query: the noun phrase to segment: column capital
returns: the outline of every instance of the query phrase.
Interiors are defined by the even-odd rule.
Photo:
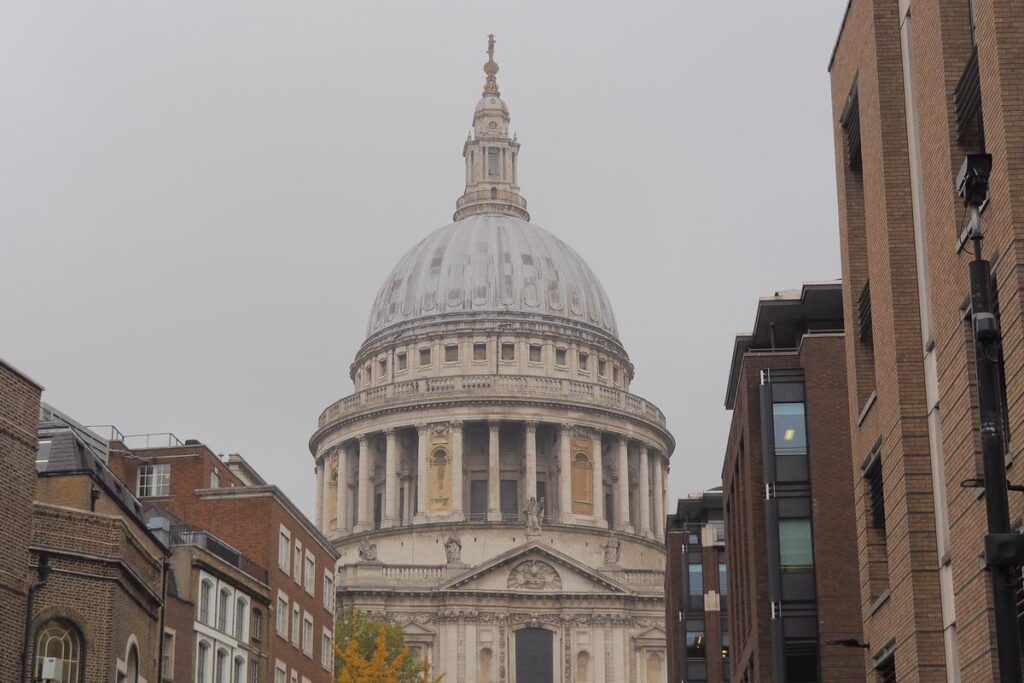
[[[464,421],[460,419],[455,419],[457,420],[452,420],[448,423],[451,428],[457,430],[462,430],[464,425]]]
[[[364,433],[353,436],[354,440],[358,441],[361,448],[368,443],[369,436]]]
[[[561,423],[559,426],[560,431],[564,433],[567,432],[572,432],[574,428],[574,425],[570,423]]]
[[[418,432],[420,436],[425,436],[429,428],[429,424],[425,423],[418,423],[414,426]]]
[[[488,426],[490,431],[496,431],[500,430],[500,425],[501,427],[502,421],[500,420],[488,420]]]
[[[535,420],[528,420],[524,422],[525,429],[529,432],[536,432],[539,422]]]
[[[383,430],[384,435],[388,439],[394,439],[397,434],[397,429],[393,427],[390,427]]]

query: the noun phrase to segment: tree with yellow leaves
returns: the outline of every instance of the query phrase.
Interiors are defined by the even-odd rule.
[[[348,608],[340,616],[336,625],[334,646],[335,658],[335,680],[339,683],[439,683],[443,677],[432,678],[428,661],[416,662],[404,640],[404,632],[396,625],[366,618],[355,608]]]

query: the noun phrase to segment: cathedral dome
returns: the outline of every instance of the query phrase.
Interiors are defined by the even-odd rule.
[[[379,291],[370,315],[367,332],[368,337],[396,325],[443,316],[456,316],[530,318],[587,326],[617,339],[617,330],[613,311],[605,291],[589,266],[573,249],[544,229],[514,216],[484,213],[470,216],[436,230],[412,248],[396,265]]]

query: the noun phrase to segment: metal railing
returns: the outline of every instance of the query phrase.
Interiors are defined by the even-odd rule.
[[[248,558],[227,543],[205,530],[185,524],[171,525],[170,532],[171,545],[189,545],[202,548],[211,554],[246,573],[265,584],[268,580],[268,573],[266,569]]]
[[[661,427],[665,427],[665,417],[662,411],[649,401],[619,389],[600,384],[539,376],[509,375],[462,375],[447,377],[436,377],[396,382],[364,390],[343,398],[327,407],[319,417],[319,427],[369,408],[391,404],[421,402],[424,398],[448,396],[452,394],[476,397],[483,396],[518,398],[541,398],[570,400],[614,408],[649,421]]]

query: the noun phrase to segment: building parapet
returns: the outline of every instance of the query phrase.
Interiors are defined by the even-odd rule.
[[[320,428],[332,422],[357,414],[367,408],[397,405],[407,403],[419,405],[433,397],[487,397],[517,399],[530,398],[558,399],[616,409],[664,428],[666,424],[664,413],[652,403],[634,394],[601,384],[541,376],[501,375],[464,375],[407,380],[371,388],[352,394],[333,403],[321,413],[318,423]]]

